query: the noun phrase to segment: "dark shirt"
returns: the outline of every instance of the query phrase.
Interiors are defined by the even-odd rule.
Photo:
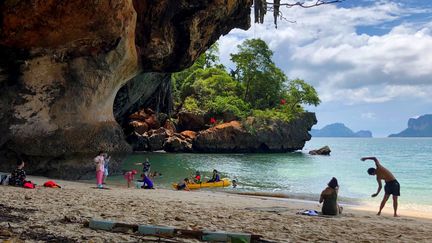
[[[23,186],[24,183],[26,178],[26,174],[24,170],[22,169],[17,169],[13,171],[9,180],[9,185],[16,186]]]
[[[151,170],[150,169],[151,164],[147,161],[140,164],[144,165],[143,166],[143,172],[147,172]]]
[[[220,177],[218,173],[214,174],[213,173],[212,179],[207,182],[216,182],[220,181]]]

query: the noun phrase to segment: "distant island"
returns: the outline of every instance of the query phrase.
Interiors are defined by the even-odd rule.
[[[369,131],[365,130],[361,130],[357,132],[352,131],[351,129],[347,127],[342,123],[334,123],[326,126],[321,129],[312,129],[310,133],[311,133],[312,137],[372,137],[372,133]]]
[[[389,137],[432,137],[432,114],[426,114],[416,118],[410,118],[408,121],[408,128],[399,133],[389,135]]]

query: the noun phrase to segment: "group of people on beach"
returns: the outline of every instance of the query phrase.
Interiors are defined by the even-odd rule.
[[[370,196],[375,197],[379,194],[382,189],[382,180],[386,181],[385,182],[384,191],[385,193],[380,205],[377,215],[380,215],[388,199],[392,196],[393,203],[394,217],[398,217],[397,211],[398,205],[398,198],[400,195],[400,185],[393,174],[386,168],[382,165],[376,157],[363,157],[360,161],[373,160],[375,163],[376,168],[372,168],[372,167],[367,170],[367,173],[372,176],[376,176],[378,187],[376,192]],[[337,179],[333,177],[328,184],[328,187],[322,191],[319,201],[321,203],[323,203],[322,210],[322,214],[327,215],[336,215],[342,213],[342,208],[337,204],[337,200],[338,192],[339,187]]]
[[[385,183],[384,190],[384,196],[381,202],[377,215],[380,215],[388,199],[392,196],[393,203],[394,217],[398,216],[397,212],[398,206],[398,198],[400,195],[400,185],[393,174],[386,168],[382,165],[376,157],[363,157],[360,161],[372,160],[375,164],[375,168],[371,167],[367,171],[368,174],[376,177],[378,185],[377,192],[370,196],[374,197],[378,196],[382,189],[382,179]],[[320,195],[319,203],[323,203],[322,210],[322,214],[327,215],[336,215],[342,213],[342,208],[338,205],[337,200],[339,188],[338,180],[334,176]],[[10,176],[1,176],[0,184],[6,184],[14,186],[34,188],[34,184],[26,179],[26,173],[24,169],[25,163],[20,158],[17,162],[17,166]],[[97,188],[104,188],[105,180],[108,175],[108,165],[111,157],[101,150],[94,159],[96,167],[96,176]],[[143,165],[141,179],[137,181],[141,183],[141,188],[148,189],[154,189],[153,181],[149,178],[162,175],[157,172],[150,173],[151,165],[147,157],[144,162],[135,163],[135,165]],[[201,173],[197,170],[192,180],[186,178],[177,185],[177,190],[189,190],[188,185],[195,183],[202,183]],[[124,173],[124,177],[127,182],[127,186],[130,187],[135,175],[138,173],[135,169]],[[219,173],[215,168],[211,178],[206,182],[217,182],[221,180]],[[233,188],[237,185],[235,180],[233,180]]]
[[[380,164],[379,160],[375,157],[362,157],[361,161],[374,160],[376,168],[369,168],[367,171],[369,175],[376,176],[378,187],[376,193],[372,194],[372,197],[376,197],[382,190],[382,180],[386,181],[384,188],[385,193],[380,205],[377,215],[380,215],[383,208],[390,197],[392,195],[393,202],[394,216],[397,217],[398,199],[400,195],[400,186],[394,175],[390,171]],[[339,188],[338,180],[334,177],[333,177],[322,192],[320,196],[319,203],[323,203],[322,210],[322,214],[327,215],[336,215],[342,213],[342,207],[338,205],[337,200]],[[108,153],[100,152],[94,159],[96,166],[96,172],[97,188],[103,188],[105,180],[108,175],[108,164],[111,157],[106,154]],[[162,174],[156,172],[150,173],[151,165],[147,157],[144,162],[138,162],[134,164],[143,166],[141,177],[141,180],[137,180],[141,188],[148,189],[154,189],[154,184],[151,178]],[[18,185],[25,183],[25,172],[23,169],[25,163],[21,161],[9,180],[9,184]],[[201,173],[197,171],[192,179],[186,178],[177,184],[176,189],[179,190],[189,190],[188,184],[203,183]],[[126,179],[128,188],[130,187],[137,172],[135,169],[124,173],[124,178]],[[211,179],[207,180],[207,183],[212,182],[217,182],[221,180],[219,173],[216,169],[213,172]],[[233,180],[233,188],[237,185],[235,180]]]

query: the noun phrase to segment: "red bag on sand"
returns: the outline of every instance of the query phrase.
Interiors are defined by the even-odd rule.
[[[24,188],[33,189],[35,188],[35,184],[34,184],[30,182],[25,182],[23,185]]]
[[[60,186],[53,181],[48,181],[44,183],[44,187],[55,188],[61,188]]]

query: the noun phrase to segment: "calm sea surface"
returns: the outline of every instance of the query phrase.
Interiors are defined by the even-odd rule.
[[[383,195],[384,189],[376,199],[369,196],[376,192],[377,186],[375,177],[369,176],[366,171],[370,167],[374,167],[373,161],[360,162],[361,156],[376,156],[396,177],[401,185],[401,192],[400,203],[403,208],[432,211],[432,138],[315,138],[307,142],[303,151],[293,153],[273,154],[181,154],[159,153],[133,154],[126,159],[123,166],[125,170],[136,169],[141,172],[141,167],[132,163],[142,161],[146,157],[150,159],[152,171],[162,172],[163,176],[155,179],[156,186],[160,188],[170,188],[170,183],[179,181],[194,174],[196,169],[209,178],[213,169],[220,171],[223,177],[238,178],[239,186],[235,189],[231,188],[217,189],[212,190],[260,192],[283,194],[295,198],[317,200],[321,192],[332,177],[336,177],[340,185],[340,201],[347,203],[373,203],[377,206]],[[328,144],[332,151],[331,156],[313,156],[306,154],[310,150],[318,148]],[[122,180],[121,175],[110,179],[113,180]]]

